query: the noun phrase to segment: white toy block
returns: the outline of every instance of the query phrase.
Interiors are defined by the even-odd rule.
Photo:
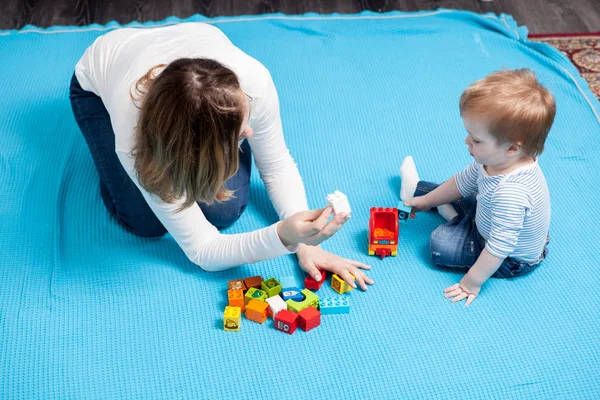
[[[335,190],[334,193],[327,195],[326,199],[327,205],[333,207],[334,213],[337,214],[342,212],[348,214],[351,212],[351,209],[347,198],[345,194],[338,190]]]
[[[287,310],[287,305],[285,301],[278,295],[276,295],[266,299],[267,304],[268,303],[272,313],[273,317],[274,318],[278,312],[283,310]]]

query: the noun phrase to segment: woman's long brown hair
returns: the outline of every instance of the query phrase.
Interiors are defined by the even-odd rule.
[[[185,198],[180,210],[185,209],[197,201],[208,203],[228,200],[234,194],[224,187],[224,182],[236,173],[239,165],[238,142],[246,109],[246,100],[235,73],[216,61],[202,58],[182,58],[165,65],[157,65],[138,81],[135,87],[137,95],[134,99],[138,101],[140,111],[135,133],[132,154],[135,158],[135,168],[139,182],[145,190],[160,197],[165,203],[171,203],[178,199]]]

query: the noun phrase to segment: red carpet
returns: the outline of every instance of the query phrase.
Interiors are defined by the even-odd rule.
[[[584,34],[556,34],[534,35],[529,36],[530,40],[535,41],[543,42],[551,45],[567,55],[580,72],[582,76],[586,79],[591,89],[600,100],[600,33],[586,33]]]

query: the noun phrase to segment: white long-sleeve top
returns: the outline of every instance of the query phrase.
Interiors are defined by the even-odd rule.
[[[167,63],[180,58],[208,58],[218,61],[236,73],[244,92],[252,98],[250,125],[255,131],[249,141],[256,165],[272,203],[281,219],[308,208],[303,182],[296,165],[284,141],[277,92],[269,72],[262,64],[239,49],[216,27],[202,23],[184,23],[178,25],[156,28],[127,28],[115,30],[100,37],[87,49],[75,68],[76,76],[82,88],[99,96],[107,109],[115,135],[115,150],[125,170],[140,190],[150,207],[191,261],[206,270],[216,271],[243,264],[255,262],[294,252],[297,248],[285,248],[277,233],[277,223],[265,228],[241,234],[221,234],[206,218],[196,203],[182,211],[176,212],[184,200],[168,204],[155,195],[146,192],[139,184],[134,167],[134,159],[131,154],[134,133],[139,111],[129,93],[135,93],[135,83],[154,66]]]

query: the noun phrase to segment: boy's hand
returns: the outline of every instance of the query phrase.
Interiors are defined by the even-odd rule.
[[[475,263],[463,277],[459,283],[449,287],[444,290],[446,298],[452,298],[452,302],[460,301],[466,298],[466,307],[478,296],[482,286],[498,269],[504,260],[491,254],[485,247]]]
[[[347,282],[351,287],[356,288],[356,284],[352,278],[351,273],[355,278],[362,290],[367,290],[366,284],[372,285],[375,282],[358,269],[370,269],[371,267],[362,263],[343,258],[328,252],[317,246],[310,246],[306,245],[300,247],[297,252],[298,259],[300,267],[318,282],[321,278],[320,270],[329,271],[336,274]]]
[[[473,287],[473,285],[468,286],[462,281],[443,290],[446,294],[443,296],[446,298],[452,298],[450,302],[457,302],[462,300],[466,298],[467,300],[465,305],[469,306],[473,300],[477,297],[480,291],[481,287]]]
[[[410,213],[409,218],[416,218],[415,212],[424,212],[429,211],[432,207],[427,200],[425,196],[414,197],[408,200],[403,204],[412,208]]]

